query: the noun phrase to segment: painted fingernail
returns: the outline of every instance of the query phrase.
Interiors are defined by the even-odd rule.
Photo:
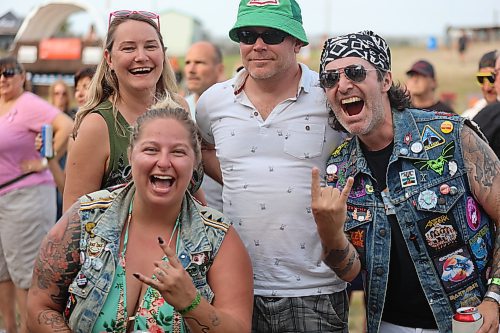
[[[158,240],[159,244],[164,244],[164,239],[163,241],[162,237],[158,236]]]
[[[139,279],[139,275],[140,274],[136,273],[131,274],[136,278]]]

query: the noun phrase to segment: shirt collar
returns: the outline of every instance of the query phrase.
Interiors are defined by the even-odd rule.
[[[301,76],[298,87],[296,96],[298,96],[302,90],[306,93],[310,93],[312,86],[319,86],[319,81],[317,75],[309,75],[309,68],[305,64],[299,63],[301,70]],[[249,75],[248,71],[244,67],[234,77],[232,86],[233,86],[234,95],[236,96],[240,95],[243,90],[246,81]]]

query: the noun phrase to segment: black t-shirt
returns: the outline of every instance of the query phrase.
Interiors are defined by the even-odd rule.
[[[477,123],[481,130],[488,140],[490,146],[498,157],[500,158],[500,102],[496,102],[485,107],[473,118],[473,121]]]
[[[438,111],[443,112],[456,114],[452,108],[447,104],[441,101],[438,101],[438,102],[428,107],[421,108],[427,110]]]
[[[409,327],[431,329],[437,329],[436,323],[421,286],[413,263],[410,256],[404,239],[396,219],[395,215],[389,215],[388,219],[391,226],[391,243],[389,272],[387,289],[382,320],[397,325]],[[389,160],[393,150],[394,142],[380,151],[368,151],[363,148],[363,152],[369,167],[373,175],[376,179],[376,194],[380,196],[380,192],[386,188],[386,176]]]

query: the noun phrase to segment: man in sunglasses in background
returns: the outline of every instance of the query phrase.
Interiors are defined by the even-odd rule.
[[[255,292],[253,332],[347,332],[348,302],[345,290],[346,284],[321,261],[321,245],[313,221],[310,204],[310,169],[315,166],[323,170],[329,154],[341,141],[341,134],[328,126],[328,115],[323,92],[318,83],[318,74],[297,61],[297,54],[308,42],[302,23],[300,7],[295,0],[244,0],[240,2],[236,23],[229,33],[230,38],[239,44],[243,68],[231,80],[211,86],[200,98],[197,105],[196,116],[205,144],[203,156],[206,173],[223,183],[223,213],[230,218],[249,251],[253,263]]]
[[[413,64],[411,68],[406,73],[408,78],[406,82],[407,88],[411,95],[411,105],[416,108],[454,113],[453,109],[447,104],[439,100],[436,95],[436,90],[438,86],[433,65],[425,60],[419,60]]]
[[[495,50],[486,53],[482,56],[479,62],[479,67],[476,76],[477,83],[480,85],[483,98],[479,99],[472,107],[464,111],[461,116],[469,119],[473,119],[484,107],[490,104],[498,101],[498,95],[494,86],[495,78],[495,63],[497,55],[497,51]]]
[[[491,147],[498,157],[500,158],[500,103],[497,99],[500,94],[500,57],[496,51],[493,52],[496,59],[496,66],[494,61],[491,63],[494,68],[490,68],[489,76],[485,76],[484,80],[489,82],[483,84],[483,93],[486,98],[485,85],[490,86],[490,82],[493,78],[493,83],[495,90],[495,99],[493,103],[491,102],[478,113],[472,120],[477,123],[488,140]],[[491,91],[490,96],[491,101],[493,93]]]
[[[500,162],[469,120],[441,112],[409,108],[409,97],[404,89],[392,81],[390,50],[385,40],[371,31],[363,31],[327,40],[321,56],[320,81],[331,109],[331,123],[335,129],[346,131],[353,135],[334,151],[327,163],[327,187],[321,187],[318,170],[312,170],[312,209],[323,246],[325,263],[343,279],[350,281],[361,271],[364,277],[367,299],[367,332],[452,332],[452,315],[459,307],[477,306],[484,320],[480,333],[497,332],[499,319],[498,304],[500,300],[500,238],[494,231],[500,227]]]

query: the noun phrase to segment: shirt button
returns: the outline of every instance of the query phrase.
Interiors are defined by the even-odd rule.
[[[254,113],[254,116],[258,116],[258,112],[256,110]]]
[[[378,309],[377,305],[373,304],[371,307],[371,311],[375,313],[379,310]]]
[[[308,131],[310,130],[310,126],[308,125],[304,128]]]
[[[384,273],[384,269],[380,267],[378,268],[377,268],[375,272],[377,274],[375,275],[382,276]]]
[[[387,236],[386,235],[386,229],[383,228],[379,230],[379,235],[383,237]]]

